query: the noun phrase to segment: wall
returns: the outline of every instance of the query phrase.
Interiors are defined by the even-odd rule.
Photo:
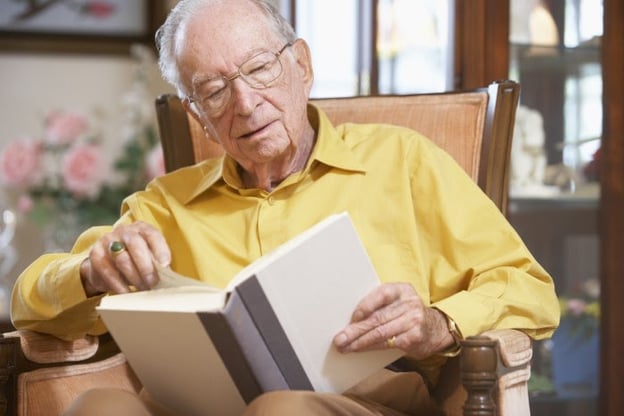
[[[81,55],[0,53],[0,90],[2,97],[0,104],[0,147],[15,138],[26,135],[35,136],[41,133],[44,114],[51,109],[76,110],[97,113],[101,116],[106,152],[115,152],[121,141],[120,129],[122,122],[121,100],[124,94],[132,85],[137,64],[130,56],[112,55]],[[6,311],[7,287],[12,286],[13,278],[42,252],[41,235],[37,228],[20,217],[14,243],[18,256],[17,263],[0,284],[0,321]],[[156,65],[149,72],[149,87],[153,97],[172,90],[160,77]],[[0,187],[0,209],[11,202]]]
[[[106,151],[115,153],[120,147],[122,138],[120,132],[123,115],[120,110],[122,97],[132,84],[137,64],[130,56],[89,54],[83,55],[8,53],[0,52],[0,148],[10,140],[26,135],[38,135],[42,130],[42,121],[46,112],[52,109],[79,110],[98,113],[105,121],[103,133],[106,141]],[[36,227],[23,218],[19,218],[17,232],[12,245],[18,254],[17,262],[4,277],[0,272],[0,322],[7,319],[9,290],[18,274],[43,252],[41,233]],[[149,72],[149,88],[154,98],[162,93],[174,91],[161,78],[155,64]],[[289,15],[289,1],[274,0],[274,4],[281,9],[285,15]],[[11,203],[0,187],[0,210]],[[163,0],[163,10],[170,10],[178,0]]]

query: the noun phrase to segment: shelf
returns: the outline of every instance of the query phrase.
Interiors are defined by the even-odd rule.
[[[523,45],[513,44],[510,47],[510,53],[512,57],[512,61],[516,60],[521,67],[521,70],[544,70],[548,71],[557,70],[564,70],[568,73],[570,69],[574,69],[581,65],[597,64],[600,69],[600,47],[595,45],[570,48],[566,47],[551,46]]]
[[[510,193],[509,204],[509,210],[510,214],[516,213],[529,210],[555,210],[568,209],[579,210],[577,209],[590,210],[597,209],[600,198],[600,188],[599,183],[589,183],[578,187],[576,192],[562,192],[550,187],[543,187],[550,192],[529,191],[521,193]]]

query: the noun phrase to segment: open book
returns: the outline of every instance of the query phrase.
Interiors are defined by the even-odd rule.
[[[177,275],[170,270],[160,269],[161,287],[153,290],[104,297],[98,309],[110,332],[150,395],[179,414],[192,415],[214,414],[238,415],[246,405],[265,390],[300,389],[340,393],[400,357],[401,350],[383,350],[343,354],[335,349],[331,340],[348,323],[357,303],[380,282],[347,213],[329,217],[245,268],[234,277],[226,290],[219,290],[198,281]]]

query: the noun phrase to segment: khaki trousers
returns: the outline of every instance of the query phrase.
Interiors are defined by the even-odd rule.
[[[420,375],[414,372],[396,373],[384,369],[360,383],[343,394],[318,393],[309,391],[276,391],[263,394],[251,402],[242,416],[277,416],[281,415],[314,416],[426,416],[437,416],[443,414],[429,394],[428,390]],[[122,390],[110,389],[97,389],[86,392],[76,400],[63,416],[117,416],[122,414],[126,416],[180,416],[164,408],[152,400],[145,394],[138,396]]]

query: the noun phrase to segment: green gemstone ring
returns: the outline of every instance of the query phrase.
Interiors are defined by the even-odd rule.
[[[125,246],[122,242],[118,241],[112,241],[109,246],[109,250],[112,256],[115,257],[120,254],[126,250]]]

